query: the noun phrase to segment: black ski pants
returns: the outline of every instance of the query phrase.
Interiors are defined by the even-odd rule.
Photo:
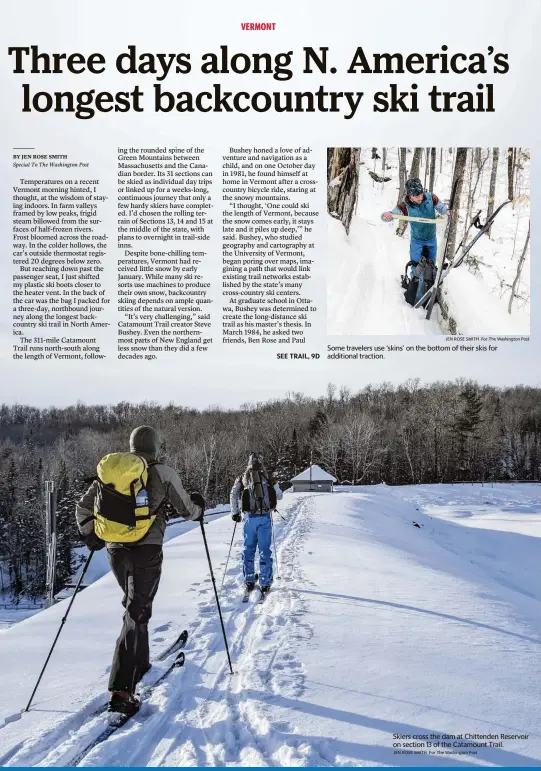
[[[123,545],[108,549],[108,557],[113,572],[124,593],[122,603],[125,609],[122,629],[116,644],[109,680],[109,690],[134,692],[135,687],[150,665],[149,655],[148,623],[152,614],[152,603],[159,585],[163,558],[162,547],[158,545]]]

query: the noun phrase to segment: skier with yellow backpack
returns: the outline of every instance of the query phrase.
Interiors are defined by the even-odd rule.
[[[167,517],[166,508],[168,502],[180,517],[197,522],[202,519],[205,503],[200,493],[186,493],[178,474],[170,467],[159,461],[160,439],[158,432],[149,426],[140,426],[131,433],[129,453],[112,453],[102,458],[97,467],[97,477],[76,506],[77,525],[82,539],[90,549],[96,550],[107,546],[108,558],[113,572],[124,594],[123,603],[125,610],[122,629],[116,644],[109,680],[109,710],[133,715],[139,708],[139,701],[134,695],[136,685],[150,667],[149,654],[148,623],[152,613],[152,603],[159,585],[163,556],[162,548]]]

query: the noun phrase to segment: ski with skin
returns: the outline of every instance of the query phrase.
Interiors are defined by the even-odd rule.
[[[448,264],[445,270],[442,272],[439,283],[438,290],[449,273],[451,269],[459,267],[463,263],[464,259],[470,251],[479,238],[489,230],[494,220],[498,214],[511,200],[506,200],[495,210],[491,216],[479,230],[473,239],[463,250],[459,257]],[[436,282],[413,307],[417,308],[420,307],[430,298],[434,297],[432,305],[435,303],[436,295],[435,296]]]
[[[169,647],[158,657],[157,661],[163,661],[175,654],[175,658],[156,680],[142,687],[140,694],[141,701],[145,698],[149,696],[153,689],[163,682],[174,669],[182,667],[185,662],[185,655],[181,648],[185,647],[188,637],[188,633],[185,629]],[[77,766],[94,748],[108,739],[116,731],[127,723],[134,715],[126,715],[119,713],[106,713],[107,707],[90,717],[105,713],[110,715],[108,724],[98,736],[96,737],[70,761],[70,766]]]
[[[447,222],[443,239],[443,244],[440,261],[437,270],[436,278],[433,286],[434,290],[430,296],[426,308],[426,321],[431,318],[432,311],[440,284],[444,264],[448,247],[449,238],[451,227],[453,210],[458,182],[458,177],[453,183],[448,209]]]

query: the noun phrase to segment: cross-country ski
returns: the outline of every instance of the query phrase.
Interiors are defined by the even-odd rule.
[[[522,148],[328,148],[328,228],[329,262],[327,330],[332,335],[529,335],[530,325],[530,153]]]

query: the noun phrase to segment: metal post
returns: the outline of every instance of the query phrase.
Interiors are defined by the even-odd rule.
[[[54,602],[56,567],[56,496],[54,488],[54,481],[50,480],[45,482],[46,501],[46,541],[47,554],[46,583],[46,607],[51,606]]]

